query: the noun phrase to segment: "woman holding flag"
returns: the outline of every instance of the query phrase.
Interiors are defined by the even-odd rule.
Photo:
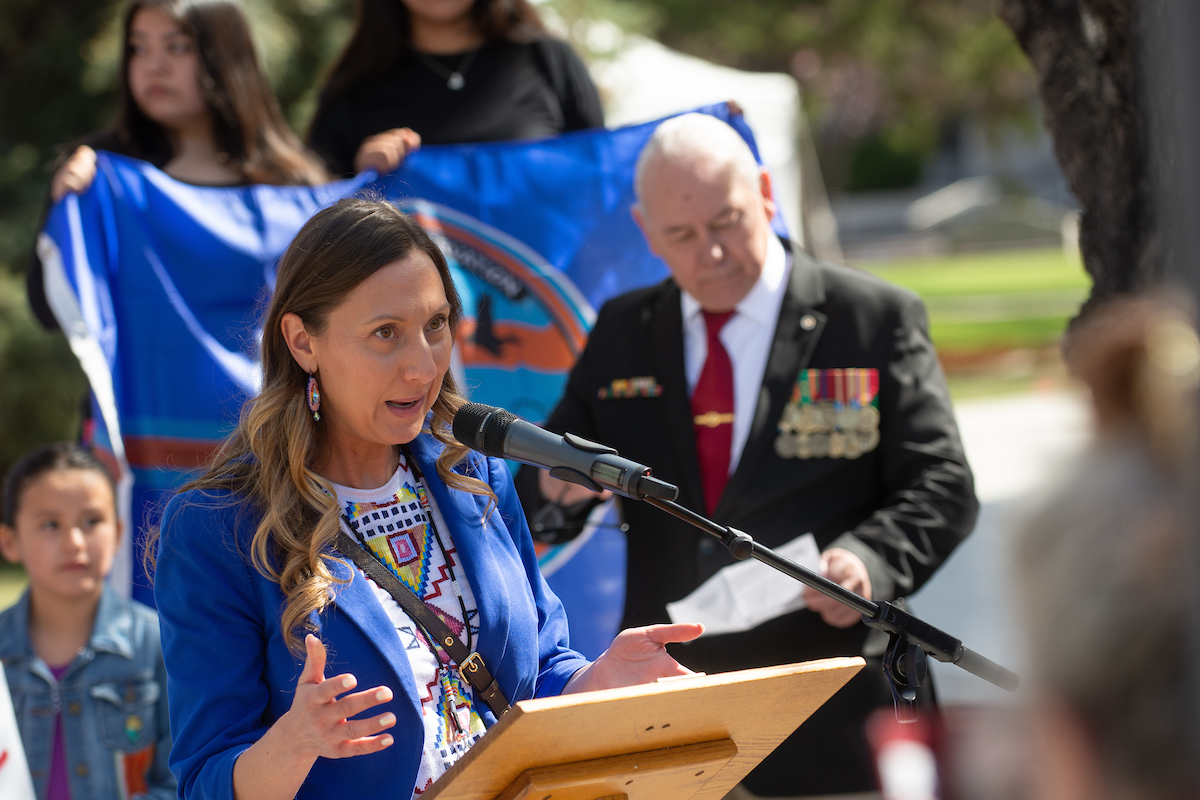
[[[540,572],[506,463],[468,450],[451,437],[450,422],[463,401],[448,369],[461,308],[445,259],[423,230],[388,202],[348,198],[318,213],[302,229],[280,261],[277,284],[262,331],[263,387],[203,475],[186,486],[164,509],[157,548],[156,598],[161,620],[174,742],[170,761],[185,798],[395,797],[406,800],[427,790],[513,703],[527,698],[641,683],[688,672],[665,652],[666,643],[695,639],[701,625],[663,625],[627,630],[592,664],[568,647],[566,615]]]
[[[123,14],[123,54],[119,73],[118,106],[114,127],[88,137],[57,170],[51,183],[50,200],[57,203],[69,192],[83,193],[91,184],[96,172],[96,150],[105,150],[147,161],[181,182],[207,186],[227,186],[251,184],[310,185],[325,182],[329,177],[288,126],[259,64],[248,22],[239,4],[230,0],[132,0]],[[45,297],[42,266],[35,256],[27,273],[29,296],[34,312],[46,327],[58,327]]]
[[[114,189],[131,202],[111,207],[113,214],[135,210],[135,226],[159,222],[154,246],[172,250],[163,267],[176,283],[221,271],[221,293],[209,296],[233,318],[250,319],[257,309],[257,293],[236,288],[238,281],[265,283],[259,263],[227,260],[216,266],[195,246],[194,231],[166,224],[159,205],[125,181],[134,173],[156,188],[154,193],[204,195],[199,203],[217,208],[242,192],[260,198],[263,193],[224,187],[275,184],[270,193],[303,192],[327,180],[324,169],[287,126],[258,61],[247,18],[237,0],[132,0],[124,9],[117,113],[112,128],[90,137],[56,173],[51,200],[93,189],[79,204],[84,208]],[[167,290],[155,291],[160,279],[136,281],[131,263],[144,251],[131,229],[92,228],[76,244],[82,249],[96,246],[112,257],[108,272],[113,309],[111,324],[122,329],[111,356],[123,363],[117,373],[87,372],[91,391],[84,403],[81,439],[96,446],[114,471],[133,481],[129,495],[121,494],[119,507],[132,532],[117,559],[116,579],[130,582],[135,599],[152,604],[149,584],[137,569],[143,539],[136,528],[161,506],[161,492],[179,486],[204,455],[203,449],[226,431],[247,390],[232,377],[191,372],[180,381],[166,358],[130,358],[133,351],[145,356],[153,351],[136,344],[163,340],[139,337],[140,323],[181,322]],[[149,426],[161,439],[122,465],[122,452],[154,412],[142,407],[137,418],[124,404],[107,416],[100,400],[117,374],[125,381],[120,396],[147,398],[169,384],[176,397],[189,397],[195,409],[205,397],[213,413],[166,409]],[[66,273],[54,257],[33,257],[27,275],[31,308],[47,328],[59,328],[59,313],[68,332],[80,330],[71,316],[76,300],[67,287]],[[287,204],[255,202],[261,229],[286,228],[282,241],[300,226]],[[219,414],[225,417],[219,428],[185,427]],[[188,421],[164,431],[162,419]],[[129,237],[120,248],[114,243],[127,232]],[[97,163],[109,165],[98,176]],[[88,335],[101,335],[93,324]]]

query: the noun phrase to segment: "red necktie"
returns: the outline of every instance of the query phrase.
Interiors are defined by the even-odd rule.
[[[720,330],[735,312],[731,311],[720,313],[704,311],[708,343],[708,354],[694,391],[691,404],[695,440],[707,513],[712,514],[728,480],[732,439],[734,403],[734,380],[731,360],[719,337]]]

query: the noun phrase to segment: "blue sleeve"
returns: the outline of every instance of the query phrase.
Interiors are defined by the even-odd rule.
[[[164,510],[155,583],[155,598],[160,618],[173,743],[169,766],[178,779],[181,798],[233,798],[232,770],[237,757],[265,733],[264,716],[272,689],[266,684],[265,634],[254,569],[239,551],[236,533],[237,506],[226,496],[226,504],[190,493],[175,497]]]
[[[589,663],[585,657],[570,648],[568,622],[564,608],[542,576],[524,513],[519,502],[507,464],[502,459],[488,458],[489,482],[497,498],[497,510],[519,552],[538,611],[538,672],[535,691],[536,698],[559,695],[573,674]]]

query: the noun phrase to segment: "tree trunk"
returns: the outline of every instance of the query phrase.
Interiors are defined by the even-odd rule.
[[[1135,0],[998,0],[998,14],[1015,34],[1037,72],[1047,125],[1054,141],[1056,156],[1082,209],[1080,243],[1084,264],[1095,285],[1079,316],[1104,300],[1161,283],[1164,277],[1159,226],[1153,210],[1150,161],[1146,148],[1145,119],[1140,80]]]

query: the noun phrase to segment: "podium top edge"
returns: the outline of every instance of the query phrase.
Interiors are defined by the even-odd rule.
[[[863,668],[867,662],[861,657],[837,657],[797,663],[675,678],[653,683],[624,687],[525,700],[517,702],[506,717],[520,716],[524,712],[535,712],[566,705],[574,706],[608,702],[617,699],[640,697],[765,680],[784,678],[795,675],[852,670],[851,676]]]

